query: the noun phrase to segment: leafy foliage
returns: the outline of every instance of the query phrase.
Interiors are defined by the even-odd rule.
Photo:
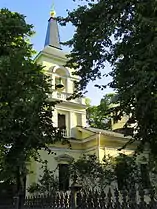
[[[142,176],[140,168],[140,164],[137,163],[137,158],[134,156],[128,156],[124,154],[120,153],[117,157],[107,156],[105,155],[102,162],[100,163],[95,155],[85,155],[76,161],[71,165],[71,176],[73,180],[76,174],[77,178],[78,176],[78,181],[82,186],[84,190],[94,189],[94,188],[98,190],[104,190],[108,185],[112,186],[116,186],[116,181],[120,190],[125,189],[129,190],[130,189],[137,186],[139,187],[143,187],[145,182],[143,182],[150,179],[142,179]]]
[[[132,157],[122,154],[119,154],[119,156],[115,158],[116,162],[115,171],[117,178],[119,189],[128,189],[128,190],[135,186],[135,184],[141,185],[141,177],[138,166],[137,167],[136,157],[132,156]]]
[[[85,0],[83,7],[82,5],[73,11],[69,12],[67,18],[61,18],[60,21],[64,26],[69,21],[76,29],[73,38],[65,44],[72,46],[72,49],[68,66],[75,68],[76,72],[74,72],[82,78],[77,84],[77,88],[79,93],[86,88],[87,84],[97,78],[103,78],[103,71],[106,61],[110,63],[112,70],[110,74],[114,80],[108,85],[116,90],[119,96],[119,114],[120,118],[124,113],[131,116],[129,122],[136,122],[135,131],[132,133],[135,139],[140,140],[141,144],[149,143],[152,154],[156,155],[157,143],[157,131],[156,127],[157,121],[157,96],[156,92],[157,88],[157,61],[156,57],[157,49],[157,35],[156,31],[157,25],[157,2],[154,0],[147,1],[143,0],[122,0],[118,1],[114,0]],[[102,89],[105,85],[101,85]]]
[[[112,102],[112,97],[113,99],[114,94],[106,94],[101,100],[99,105],[97,106],[93,106],[87,105],[87,121],[90,126],[95,128],[106,129],[111,129],[111,121],[110,106]]]
[[[29,42],[29,37],[34,33],[32,29],[34,27],[26,23],[24,16],[15,12],[14,13],[6,9],[1,9],[0,12],[0,80],[1,83],[0,88],[0,168],[1,172],[0,177],[3,180],[15,180],[19,186],[20,184],[20,176],[25,176],[27,171],[26,164],[30,159],[31,157],[38,158],[38,151],[42,148],[47,149],[47,144],[54,143],[56,139],[57,134],[56,130],[53,126],[52,119],[52,112],[54,103],[48,100],[48,94],[52,92],[47,77],[44,73],[43,67],[39,65],[32,60],[32,56],[34,53],[32,46]]]
[[[116,179],[114,171],[114,161],[112,157],[108,156],[109,157],[104,157],[103,163],[100,163],[97,158],[96,155],[84,155],[81,157],[71,165],[70,169],[71,177],[73,180],[77,175],[77,180],[80,185],[82,186],[83,190],[87,190],[92,189],[92,190],[96,189],[100,190],[104,189],[107,185],[109,185]]]

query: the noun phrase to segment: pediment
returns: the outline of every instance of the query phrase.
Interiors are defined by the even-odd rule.
[[[63,161],[66,162],[70,163],[75,159],[73,157],[67,154],[63,154],[59,155],[56,157],[55,158],[56,161],[59,162]]]

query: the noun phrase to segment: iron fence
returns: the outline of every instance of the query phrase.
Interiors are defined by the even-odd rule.
[[[88,191],[84,192],[82,191],[76,192],[70,191],[72,192],[56,192],[55,194],[47,195],[35,195],[25,198],[23,206],[19,207],[14,200],[14,205],[12,202],[8,202],[8,206],[7,204],[3,205],[0,202],[0,208],[7,209],[48,209],[52,208],[57,209],[77,209],[75,208],[82,209],[157,209],[157,202],[155,196],[155,192],[151,190],[152,191],[146,192],[143,190],[138,191],[132,190],[128,192],[124,190],[119,192],[116,188],[113,192],[110,188],[107,192],[101,191],[102,192],[94,191]]]

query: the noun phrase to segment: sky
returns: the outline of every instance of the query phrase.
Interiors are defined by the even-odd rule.
[[[76,8],[77,4],[75,3],[71,0],[21,0],[0,0],[0,8],[7,8],[12,11],[17,12],[18,12],[25,15],[27,23],[32,24],[34,27],[35,34],[31,40],[33,44],[36,51],[38,52],[42,50],[44,46],[45,38],[47,27],[49,16],[51,6],[54,1],[55,9],[57,16],[66,16],[67,12],[67,8],[69,10]],[[88,93],[87,92],[86,97],[90,98],[93,105],[95,105],[99,104],[100,100],[103,96],[104,94],[112,92],[112,89],[107,89],[102,91],[93,86],[97,83],[106,85],[111,79],[109,78],[103,78],[103,81],[100,81],[92,82],[88,85],[87,89]],[[59,26],[60,36],[62,42],[65,41],[69,40],[72,36],[74,31],[74,29],[71,25],[67,25],[69,26],[63,27]],[[105,70],[107,72],[111,69],[107,66]],[[69,49],[63,49],[67,51]]]

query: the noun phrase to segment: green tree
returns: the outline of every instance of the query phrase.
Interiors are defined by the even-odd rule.
[[[104,156],[103,162],[101,164],[99,161],[96,155],[94,154],[90,154],[88,155],[84,155],[77,160],[73,162],[70,166],[70,172],[71,178],[73,181],[76,177],[77,175],[77,182],[81,185],[83,190],[87,191],[91,189],[92,190],[96,189],[101,191],[101,190],[105,189],[106,186],[109,185],[116,180],[115,171],[115,162],[113,157],[109,156]]]
[[[0,176],[1,180],[6,180],[15,181],[17,185],[17,191],[24,189],[23,180],[25,177],[27,170],[27,163],[32,157],[37,158],[38,156],[38,151],[42,148],[47,149],[47,144],[54,143],[56,139],[57,134],[56,130],[53,126],[52,119],[52,112],[54,103],[48,100],[48,94],[52,92],[47,77],[44,73],[43,67],[34,62],[32,59],[34,53],[32,46],[29,42],[29,37],[35,33],[32,31],[33,26],[26,23],[24,15],[14,12],[14,13],[6,9],[1,9],[0,12],[0,84],[0,172]]]
[[[87,121],[90,126],[95,128],[106,129],[111,129],[111,114],[110,110],[112,102],[112,98],[114,97],[114,94],[106,94],[101,100],[99,105],[95,106],[91,106],[90,104],[87,104]]]
[[[125,189],[129,190],[130,189],[136,186],[136,185],[141,186],[142,186],[141,175],[140,168],[139,170],[140,164],[138,167],[137,162],[137,161],[135,156],[128,156],[124,154],[121,153],[120,155],[115,158],[115,173],[118,185],[118,187],[120,190]]]
[[[156,127],[157,121],[157,66],[157,61],[156,57],[157,49],[157,2],[154,0],[147,1],[143,0],[122,0],[118,1],[114,0],[85,0],[83,6],[78,6],[78,8],[73,11],[69,12],[66,18],[61,19],[61,23],[65,24],[70,21],[75,28],[75,32],[73,38],[65,44],[72,46],[71,56],[69,55],[70,60],[68,65],[76,69],[76,74],[82,78],[77,85],[77,89],[80,91],[84,90],[89,82],[103,77],[104,74],[102,69],[105,67],[105,63],[108,61],[112,69],[110,74],[114,80],[108,85],[116,90],[119,96],[119,114],[125,113],[131,116],[130,122],[136,122],[134,134],[135,139],[140,140],[141,144],[149,143],[150,145],[151,152],[156,155],[157,145],[157,131]],[[100,86],[103,89],[105,85]]]
[[[142,178],[142,176],[140,168],[140,164],[138,164],[136,156],[128,156],[124,154],[120,154],[116,157],[113,157],[109,155],[108,156],[104,155],[104,157],[101,163],[97,159],[96,155],[84,155],[77,160],[72,163],[70,167],[71,168],[70,172],[72,180],[73,178],[74,180],[75,174],[78,178],[78,181],[82,186],[84,190],[95,189],[99,190],[103,190],[108,186],[113,186],[115,187],[117,181],[117,183],[118,189],[121,190],[125,189],[129,190],[134,187],[138,186],[139,187],[143,187],[145,182]],[[145,181],[148,180],[148,181],[151,179],[145,179]],[[149,186],[151,185],[147,185],[145,186]]]

